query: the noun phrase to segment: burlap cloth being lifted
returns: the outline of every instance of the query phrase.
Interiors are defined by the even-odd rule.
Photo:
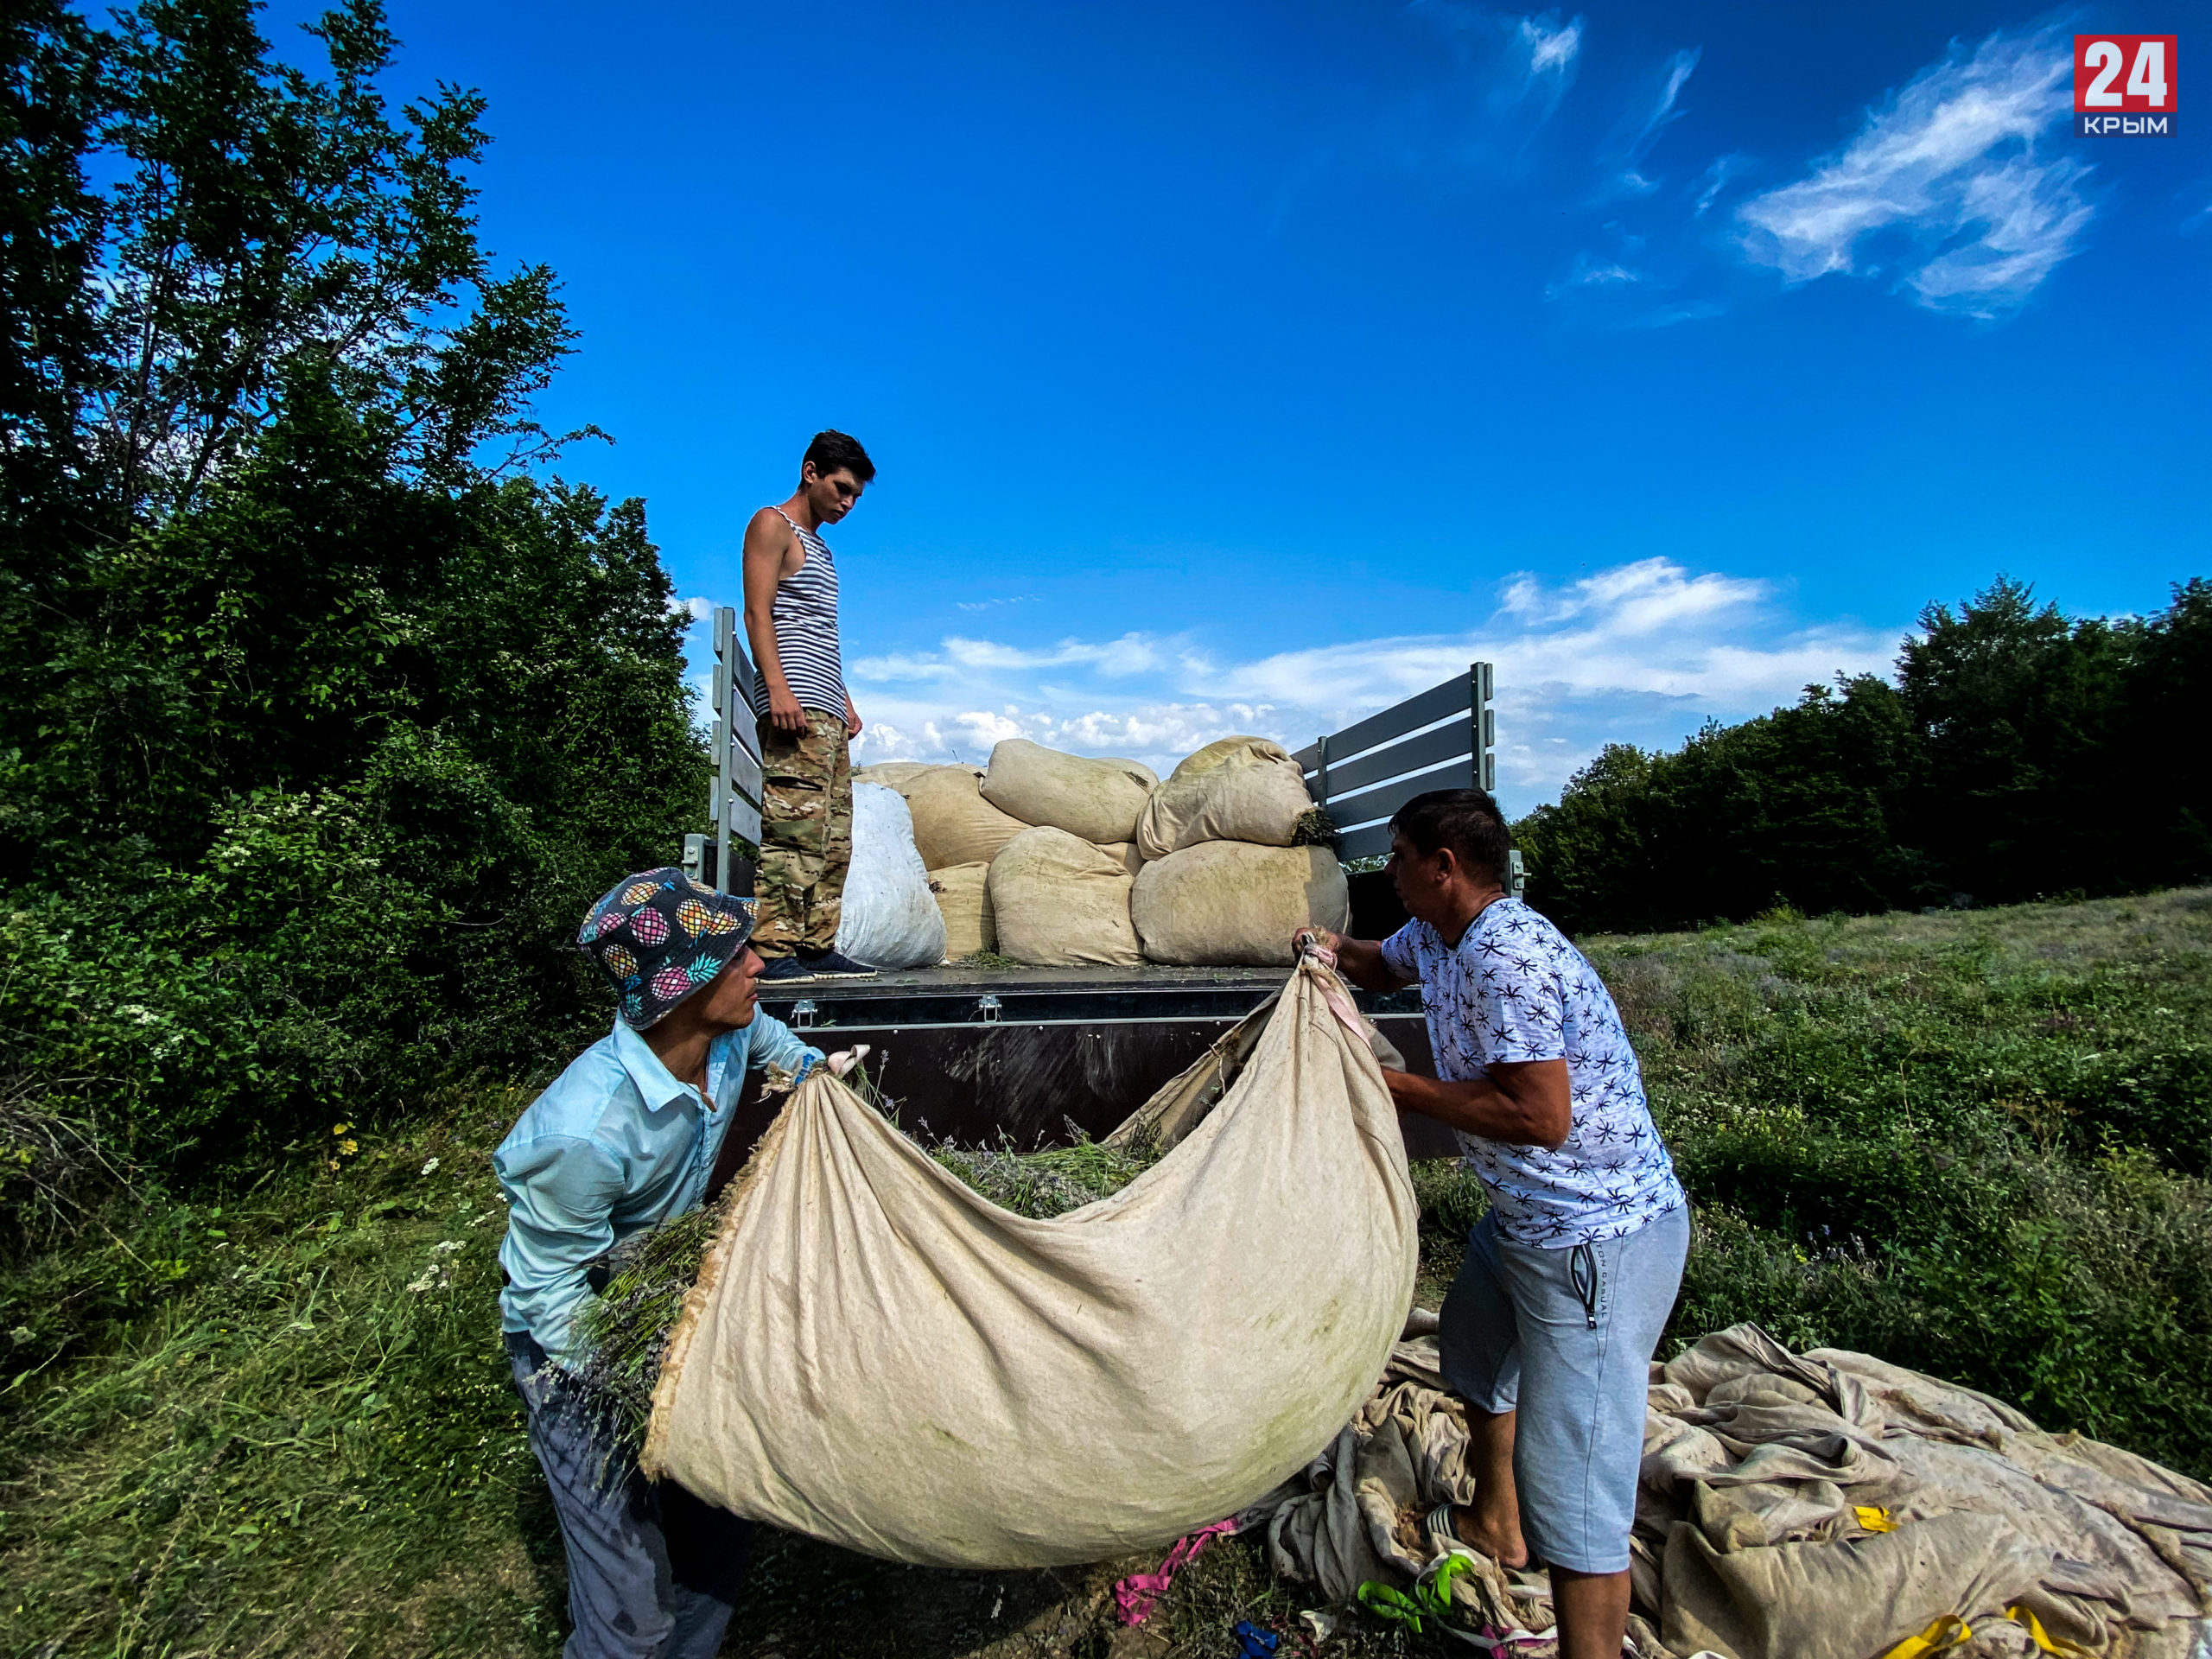
[[[1713,1653],[1736,1659],[1872,1659],[1948,1614],[1973,1626],[1959,1656],[2026,1656],[2044,1651],[2012,1607],[2031,1611],[2052,1643],[2128,1659],[2184,1659],[2212,1649],[2202,1616],[2212,1610],[2212,1490],[2131,1453],[2075,1434],[2050,1435],[2004,1402],[1860,1354],[1826,1348],[1796,1355],[1751,1324],[1714,1333],[1652,1372],[1632,1561],[1637,1645],[1646,1656]],[[1342,1601],[1369,1579],[1404,1585],[1431,1559],[1420,1522],[1434,1503],[1473,1497],[1461,1406],[1441,1390],[1433,1338],[1402,1341],[1376,1392],[1321,1458],[1246,1514],[1247,1525],[1264,1522],[1274,1567]],[[1506,1573],[1487,1563],[1452,1586],[1466,1623],[1501,1632],[1548,1632],[1553,1622],[1544,1575]],[[1522,1639],[1499,1649],[1540,1659],[1551,1643]]]

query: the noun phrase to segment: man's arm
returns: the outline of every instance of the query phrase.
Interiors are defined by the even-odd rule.
[[[1321,928],[1310,926],[1299,928],[1293,937],[1295,954],[1302,940],[1313,937],[1334,954],[1338,974],[1361,988],[1378,992],[1395,991],[1415,982],[1412,977],[1402,977],[1386,961],[1380,941],[1357,939]]]
[[[1383,1075],[1396,1106],[1437,1119],[1459,1130],[1509,1144],[1556,1149],[1567,1141],[1573,1126],[1569,1071],[1564,1058],[1517,1062],[1491,1062],[1484,1077],[1469,1081],[1450,1082],[1384,1069]]]
[[[848,692],[845,702],[845,721],[848,728],[849,738],[857,738],[865,728]]]
[[[772,609],[792,543],[797,540],[779,514],[771,508],[762,508],[749,521],[743,540],[742,566],[746,633],[768,693],[768,718],[778,729],[796,734],[807,728],[804,711],[791,690],[782,666]]]
[[[512,1305],[550,1359],[571,1366],[580,1356],[572,1322],[588,1295],[585,1267],[613,1243],[612,1211],[622,1188],[620,1173],[603,1151],[592,1142],[563,1136],[534,1141],[509,1157],[495,1156],[495,1168],[509,1198],[508,1230],[499,1256],[510,1283]]]

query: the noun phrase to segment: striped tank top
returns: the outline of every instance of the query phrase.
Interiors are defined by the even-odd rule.
[[[842,715],[848,700],[842,674],[838,621],[839,581],[830,548],[817,534],[798,524],[779,509],[806,551],[799,570],[781,579],[771,610],[782,668],[790,690],[803,708]],[[764,718],[769,707],[766,674],[756,666],[755,705]]]

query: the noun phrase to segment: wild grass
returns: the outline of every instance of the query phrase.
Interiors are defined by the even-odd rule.
[[[2212,1471],[2202,1377],[2212,1371],[2212,1249],[2203,1164],[2212,1143],[2212,892],[1844,922],[1784,917],[1695,934],[1585,940],[1631,1024],[1658,1112],[1697,1205],[1696,1244],[1669,1344],[1750,1317],[1795,1344],[1853,1345],[2013,1398],[2051,1428],[2081,1427],[2201,1476]],[[560,1645],[564,1592],[559,1544],[497,1338],[499,1204],[486,1157],[524,1101],[493,1090],[441,1107],[435,1122],[334,1134],[231,1185],[118,1198],[69,1243],[0,1274],[0,1655],[550,1655]],[[1048,1573],[955,1573],[882,1567],[799,1538],[765,1534],[729,1653],[764,1656],[1105,1655],[1114,1637],[1106,1586],[1136,1561]],[[1117,1653],[1225,1653],[1235,1617],[1287,1622],[1309,1592],[1269,1580],[1251,1546],[1210,1549],[1147,1626],[1162,1639]],[[1440,1298],[1480,1194],[1442,1164],[1421,1166],[1424,1301]],[[1357,1652],[1421,1652],[1416,1640],[1359,1624]]]

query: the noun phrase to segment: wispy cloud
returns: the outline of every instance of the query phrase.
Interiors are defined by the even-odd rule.
[[[1514,115],[1517,125],[1532,126],[1548,118],[1574,79],[1581,53],[1586,20],[1579,15],[1565,20],[1556,10],[1532,14],[1503,12],[1456,0],[1414,0],[1408,11],[1427,20],[1452,41],[1463,63],[1488,79],[1486,102],[1493,116]]]
[[[1646,274],[1619,262],[1604,259],[1586,251],[1578,254],[1566,276],[1546,285],[1546,300],[1556,300],[1579,289],[1617,287],[1643,283],[1649,280]]]
[[[1694,186],[1698,192],[1692,218],[1702,218],[1730,181],[1748,169],[1751,159],[1738,153],[1717,156]]]
[[[2066,125],[2070,55],[2055,30],[1994,35],[1970,53],[1955,46],[1866,118],[1859,133],[1841,149],[1815,163],[1807,178],[1754,197],[1737,211],[1746,256],[1798,284],[1834,271],[1877,276],[1894,244],[1901,284],[1923,306],[1989,318],[2019,305],[2069,254],[2094,213],[2079,190],[2087,166],[2047,148],[2046,141]]]
[[[1646,177],[1641,170],[1647,156],[1667,129],[1687,112],[1676,106],[1680,93],[1699,63],[1702,48],[1687,48],[1675,53],[1660,67],[1655,92],[1630,108],[1608,137],[1599,155],[1613,171],[1606,189],[1611,194],[1645,194],[1656,188],[1659,181]]]
[[[1498,666],[1501,791],[1516,812],[1549,797],[1608,740],[1656,746],[1676,743],[1707,718],[1738,719],[1793,699],[1805,683],[1886,666],[1903,627],[1869,628],[1849,620],[1803,627],[1786,618],[1770,584],[1650,557],[1560,585],[1522,575],[1503,583],[1489,620],[1468,632],[1382,637],[1231,662],[1218,662],[1183,639],[1129,634],[1115,640],[1024,647],[957,637],[926,652],[851,664],[856,700],[871,722],[858,758],[985,759],[995,741],[1017,735],[1082,753],[1131,754],[1164,770],[1192,749],[1230,732],[1257,732],[1294,747],[1433,684],[1480,659]]]

